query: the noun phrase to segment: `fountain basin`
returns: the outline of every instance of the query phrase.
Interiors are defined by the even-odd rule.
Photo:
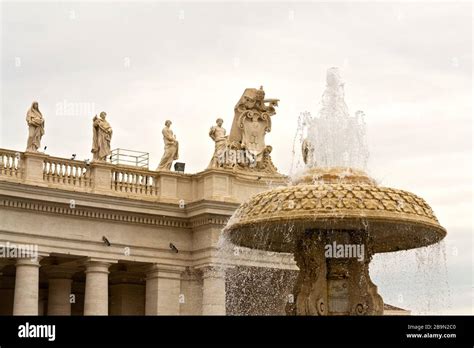
[[[378,253],[417,248],[436,243],[445,237],[446,231],[439,223],[430,206],[421,198],[407,191],[377,186],[374,180],[367,176],[364,172],[346,168],[314,168],[306,172],[294,181],[296,185],[274,189],[257,194],[241,205],[225,229],[225,233],[234,244],[246,247],[281,252],[293,252],[297,241],[306,230],[345,230],[366,235],[371,242],[373,253]]]

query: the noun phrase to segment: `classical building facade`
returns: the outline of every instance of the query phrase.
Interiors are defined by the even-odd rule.
[[[0,241],[5,249],[27,246],[37,247],[38,258],[13,258],[4,257],[0,259],[0,314],[99,315],[226,314],[226,271],[238,266],[247,267],[276,267],[282,269],[297,270],[291,256],[249,250],[223,255],[219,248],[221,230],[241,202],[257,192],[285,183],[286,178],[278,174],[242,172],[222,169],[210,169],[194,175],[168,171],[159,172],[100,162],[89,163],[53,157],[42,153],[18,152],[0,149]]]
[[[139,167],[110,163],[112,130],[104,111],[93,119],[93,162],[54,157],[38,151],[44,131],[44,120],[36,101],[27,114],[29,130],[27,152],[0,149],[0,315],[171,315],[284,314],[286,305],[294,300],[293,287],[298,269],[291,254],[234,247],[223,240],[221,231],[240,204],[259,192],[287,184],[287,177],[278,173],[271,159],[272,146],[266,145],[265,134],[271,131],[271,116],[275,115],[279,99],[266,99],[262,88],[247,88],[235,106],[232,127],[228,137],[219,117],[209,133],[216,146],[211,161],[206,171],[193,174],[170,170],[173,161],[178,159],[178,141],[170,129],[171,121],[167,121],[163,130],[164,154],[160,166],[154,171]]]

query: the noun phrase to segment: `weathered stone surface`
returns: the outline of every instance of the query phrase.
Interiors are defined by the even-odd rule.
[[[372,180],[359,172],[352,174],[341,169],[336,177],[334,169],[326,176],[320,176],[313,182],[314,176],[308,176],[296,185],[288,187],[281,187],[255,195],[238,209],[232,222],[226,229],[234,242],[243,246],[291,252],[295,244],[287,243],[283,238],[294,240],[307,228],[323,228],[328,225],[335,229],[370,230],[374,239],[374,252],[384,252],[419,247],[434,243],[445,237],[446,231],[438,222],[430,206],[421,198],[407,191],[377,186]],[[263,225],[268,228],[254,233],[255,227]],[[256,239],[265,240],[267,244],[260,244]],[[287,234],[290,224],[293,232]],[[235,237],[233,231],[240,231]],[[268,236],[258,235],[268,233]]]
[[[179,144],[173,132],[170,127],[172,123],[169,119],[165,122],[165,126],[162,131],[163,138],[164,144],[164,153],[158,166],[156,171],[170,171],[173,161],[179,159]]]

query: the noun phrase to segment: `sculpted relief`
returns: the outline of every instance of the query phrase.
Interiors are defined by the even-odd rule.
[[[265,134],[271,131],[271,116],[276,114],[275,107],[278,107],[278,99],[265,99],[265,93],[262,86],[260,89],[250,88],[246,89],[234,108],[234,117],[229,137],[225,136],[225,130],[222,126],[222,119],[217,119],[217,125],[212,127],[209,134],[216,144],[214,155],[208,168],[225,168],[252,171],[258,171],[270,173],[275,173],[276,169],[271,160],[270,154],[273,147],[265,145]]]

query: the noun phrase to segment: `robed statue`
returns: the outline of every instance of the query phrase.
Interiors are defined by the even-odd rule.
[[[44,119],[39,109],[38,102],[34,101],[31,106],[27,113],[26,119],[28,126],[29,133],[27,142],[27,146],[26,151],[29,152],[37,152],[39,147],[40,147],[41,139],[45,132],[44,129]]]
[[[214,153],[208,168],[218,168],[222,162],[223,154],[226,150],[227,141],[226,130],[222,127],[223,123],[223,119],[219,117],[216,121],[216,125],[212,127],[209,132],[209,135],[215,143],[215,148]]]
[[[178,151],[179,145],[177,139],[170,127],[172,123],[169,119],[165,122],[165,126],[162,131],[164,143],[164,153],[159,164],[157,168],[158,171],[164,170],[165,171],[170,171],[173,161],[178,159]]]
[[[111,148],[112,128],[106,119],[106,112],[101,112],[99,117],[95,116],[93,119],[93,142],[92,146],[93,160],[96,161],[106,161],[111,154]]]

